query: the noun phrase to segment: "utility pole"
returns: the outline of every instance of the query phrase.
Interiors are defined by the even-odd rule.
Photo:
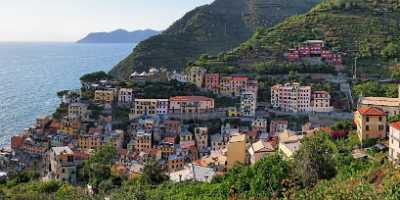
[[[358,56],[356,55],[354,59],[353,74],[353,80],[357,80],[357,66]]]

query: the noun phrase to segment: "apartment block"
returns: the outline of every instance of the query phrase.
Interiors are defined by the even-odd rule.
[[[198,87],[200,88],[203,87],[204,83],[204,79],[207,71],[205,68],[199,67],[192,67],[189,72],[188,77],[190,82],[194,84]]]
[[[357,133],[361,142],[369,139],[384,138],[386,135],[386,129],[387,123],[386,119],[387,115],[382,109],[373,107],[368,107],[370,108],[359,108],[354,114],[354,121],[357,127]]]
[[[298,83],[287,83],[284,85],[278,84],[271,87],[271,105],[276,109],[287,112],[311,112],[311,86],[302,86]]]
[[[132,109],[131,107],[130,119],[134,119],[140,117],[144,115],[150,116],[163,115],[168,113],[169,101],[168,99],[135,99],[133,105]]]
[[[213,111],[214,107],[214,99],[202,96],[178,96],[174,97],[171,97],[169,101],[170,101],[169,108],[169,112],[174,113],[201,113]]]
[[[257,97],[255,93],[249,92],[242,92],[240,96],[240,111],[242,116],[247,117],[254,117],[256,113],[257,101]]]

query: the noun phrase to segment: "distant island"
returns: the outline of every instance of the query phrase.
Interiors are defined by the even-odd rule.
[[[86,37],[76,42],[79,43],[136,43],[140,42],[160,33],[160,31],[152,30],[153,29],[138,30],[130,32],[126,30],[122,29],[120,29],[110,32],[101,32],[89,33]]]

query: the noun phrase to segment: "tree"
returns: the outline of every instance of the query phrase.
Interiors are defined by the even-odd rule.
[[[290,71],[288,75],[289,82],[290,81],[299,81],[299,76],[297,72],[295,71]]]
[[[97,71],[99,72],[95,72],[83,75],[80,79],[81,81],[88,82],[94,82],[102,80],[107,80],[111,78],[106,72],[102,71]]]
[[[307,187],[315,185],[319,179],[328,179],[334,177],[336,174],[336,165],[335,154],[337,150],[335,145],[327,134],[321,132],[317,132],[314,136],[303,138],[301,147],[294,157],[294,165],[293,167],[294,173],[303,186]]]
[[[145,179],[149,184],[156,185],[168,180],[168,176],[163,173],[161,169],[161,168],[156,161],[149,161],[145,166],[143,171],[143,175]]]
[[[86,173],[89,173],[89,182],[95,186],[98,186],[101,182],[111,178],[111,167],[116,157],[117,153],[112,143],[110,143],[101,147],[99,151],[95,152],[95,154],[91,157],[85,163],[84,169]]]
[[[400,45],[396,43],[391,42],[381,51],[381,55],[385,58],[388,59],[399,57],[400,53]]]
[[[289,168],[288,163],[281,158],[278,154],[276,154],[265,157],[257,162],[252,168],[254,175],[250,182],[252,194],[258,197],[266,197],[271,198],[275,192],[279,192],[283,188],[282,183],[284,179],[288,178]]]
[[[381,87],[379,83],[375,81],[369,81],[359,84],[355,85],[353,88],[353,92],[355,96],[383,96],[384,94],[384,92]]]

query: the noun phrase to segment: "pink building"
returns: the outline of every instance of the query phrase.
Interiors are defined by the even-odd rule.
[[[269,133],[271,137],[273,137],[277,135],[278,133],[282,132],[288,128],[288,120],[272,120],[270,124],[270,131]]]
[[[217,93],[219,90],[219,86],[220,78],[218,73],[214,73],[210,74],[206,73],[208,74],[205,74],[205,87],[206,89],[214,92],[215,93]]]

